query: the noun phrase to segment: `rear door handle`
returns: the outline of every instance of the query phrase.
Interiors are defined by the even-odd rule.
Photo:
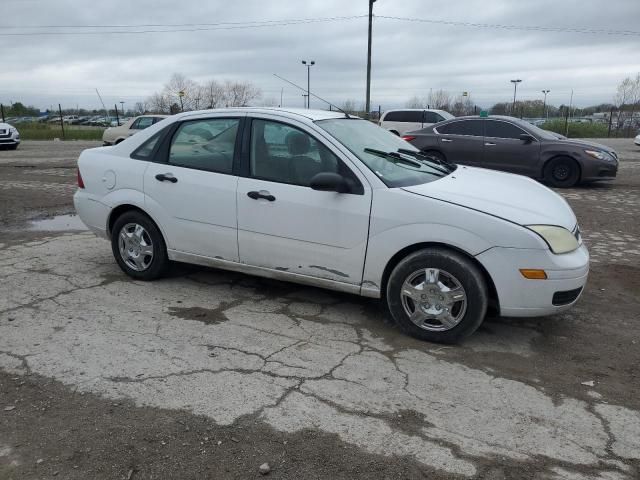
[[[268,191],[263,190],[261,191],[251,191],[247,193],[247,196],[255,200],[262,199],[268,200],[268,201],[272,202],[276,200],[276,197],[270,194]]]
[[[452,140],[444,138],[443,139],[442,137],[441,142],[450,143],[452,142]]]
[[[168,181],[172,183],[177,183],[178,179],[174,177],[171,173],[168,173],[164,174],[158,174],[154,177],[159,181]]]
[[[488,146],[494,146],[497,144],[489,142],[485,142],[485,144],[483,145]]]

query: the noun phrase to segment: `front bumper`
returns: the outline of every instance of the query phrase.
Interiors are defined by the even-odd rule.
[[[485,268],[493,280],[497,292],[501,316],[528,317],[550,315],[566,310],[576,303],[581,295],[588,278],[589,264],[589,253],[583,243],[577,250],[565,254],[557,255],[548,250],[523,249],[495,247],[484,252],[476,257]],[[547,280],[529,280],[522,276],[519,269],[544,269],[547,275]]]
[[[616,178],[619,164],[619,160],[611,161],[603,161],[590,159],[587,161],[581,163],[581,181],[586,182],[600,180],[610,180]]]

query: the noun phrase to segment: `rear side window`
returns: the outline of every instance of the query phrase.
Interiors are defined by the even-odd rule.
[[[182,123],[173,136],[170,147],[168,163],[174,165],[183,167],[229,174],[232,172],[236,137],[240,119],[218,118],[189,121]]]
[[[140,146],[131,154],[131,158],[142,160],[152,160],[152,156],[155,150],[159,140],[163,131],[161,131],[154,135]]]
[[[444,120],[443,117],[438,114],[434,112],[425,111],[424,114],[424,123],[436,123],[441,121]]]
[[[489,120],[486,123],[486,136],[489,137],[499,138],[514,139],[520,139],[520,135],[527,133],[520,128],[510,123],[501,121]]]
[[[478,136],[483,136],[482,127],[482,120],[463,120],[461,121],[452,122],[444,125],[436,126],[438,133],[455,135]]]
[[[422,119],[423,111],[393,111],[386,114],[384,121],[403,122],[418,123],[422,123]]]

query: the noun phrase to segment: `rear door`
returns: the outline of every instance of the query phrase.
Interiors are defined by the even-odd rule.
[[[484,153],[482,161],[482,166],[493,169],[531,176],[536,176],[539,172],[538,164],[540,152],[540,141],[524,142],[519,135],[530,134],[513,123],[496,119],[485,119],[485,126]]]
[[[479,119],[465,119],[450,122],[435,126],[434,131],[438,133],[435,147],[443,153],[448,161],[455,163],[477,166],[481,166],[483,155],[484,143],[482,126],[483,120]]]
[[[239,179],[237,193],[238,217],[238,237],[240,261],[245,264],[356,285],[361,283],[367,241],[372,192],[365,179],[354,172],[338,154],[316,137],[305,130],[305,126],[289,120],[285,123],[265,117],[253,119],[247,129],[248,137],[244,144],[249,151],[244,176]],[[351,187],[350,194],[313,190],[309,185],[311,178],[321,172],[337,173],[346,178]]]
[[[225,116],[184,121],[180,123],[163,145],[158,162],[150,163],[145,172],[144,185],[145,199],[151,211],[160,212],[156,215],[167,238],[168,248],[182,252],[238,262],[236,203],[236,190],[238,178],[234,171],[234,161],[240,151],[236,146],[243,121],[242,117]]]

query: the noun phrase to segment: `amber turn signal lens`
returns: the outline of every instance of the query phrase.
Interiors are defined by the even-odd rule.
[[[547,276],[545,271],[544,270],[536,269],[519,269],[520,272],[525,278],[530,279],[542,280],[547,279]]]

